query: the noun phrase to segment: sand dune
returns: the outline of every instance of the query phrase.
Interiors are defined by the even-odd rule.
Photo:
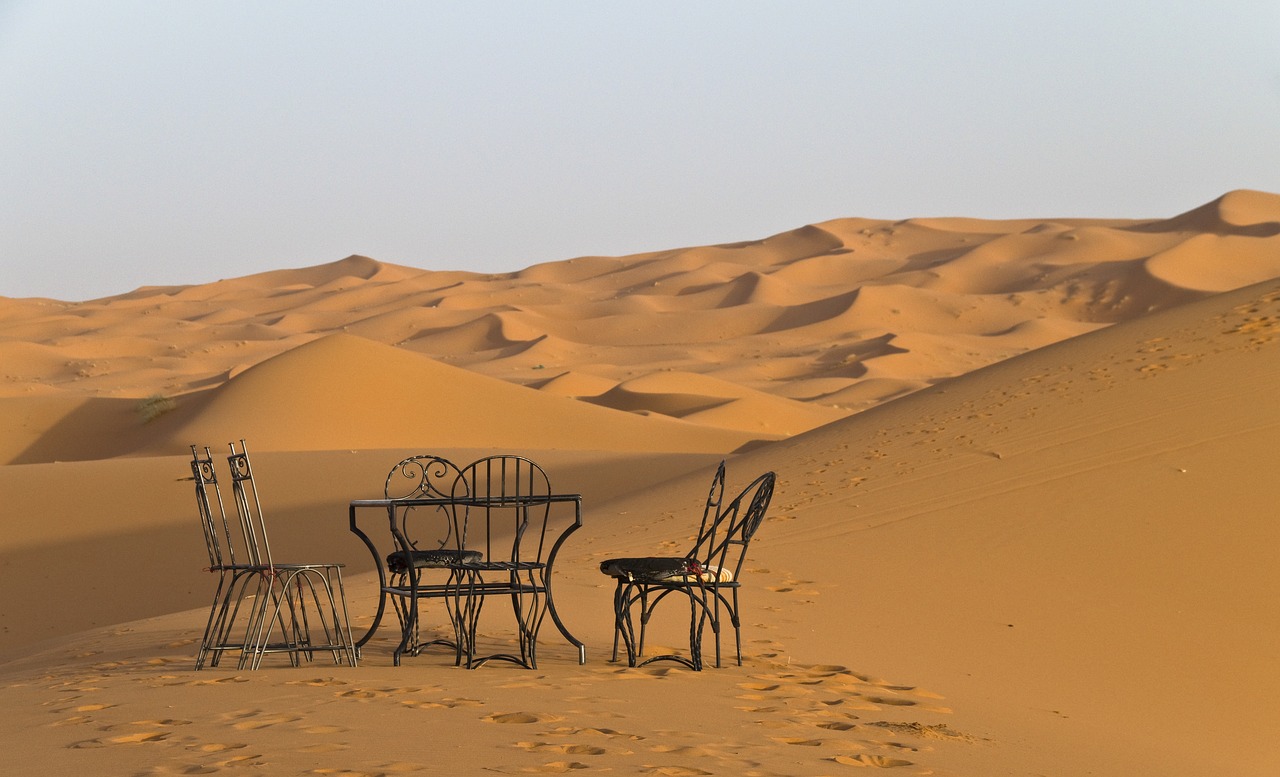
[[[764,529],[761,560],[782,596],[768,621],[786,650],[803,643],[866,671],[911,679],[949,698],[982,699],[998,688],[999,700],[976,726],[957,703],[951,726],[1004,744],[1007,773],[1197,774],[1213,763],[1220,773],[1263,774],[1280,764],[1280,750],[1269,733],[1280,720],[1272,645],[1280,635],[1275,554],[1280,531],[1270,517],[1280,492],[1269,465],[1280,442],[1280,403],[1273,397],[1280,370],[1280,282],[1270,282],[1039,350],[799,436],[745,453],[732,462],[739,470],[779,469],[782,503]],[[622,521],[647,503],[638,497],[609,504]],[[661,532],[626,544],[628,553],[654,547]],[[675,488],[694,490],[704,472]]]
[[[151,288],[81,304],[9,299],[0,304],[0,338],[53,349],[43,368],[15,371],[29,359],[6,360],[4,391],[23,394],[34,385],[112,396],[178,395],[224,382],[229,374],[321,335],[345,331],[524,385],[543,379],[532,370],[583,370],[616,382],[663,370],[713,374],[728,362],[790,360],[788,380],[755,380],[745,387],[789,397],[788,381],[822,377],[828,366],[812,354],[815,342],[849,348],[885,335],[1022,333],[1017,342],[991,349],[988,363],[1061,337],[1276,275],[1276,195],[1240,191],[1169,220],[1143,221],[916,219],[893,223],[850,218],[807,227],[759,241],[661,252],[633,257],[573,259],[502,276],[412,270],[357,256],[315,268],[278,271],[196,287]],[[923,378],[925,385],[973,368],[968,356]],[[144,375],[140,364],[121,363],[125,357],[155,360],[161,368]],[[1063,322],[1069,326],[1016,329],[1028,321]],[[704,344],[717,347],[717,359],[689,352]]]
[[[22,769],[36,773],[212,773],[234,768],[309,773],[610,771],[649,774],[836,774],[855,766],[949,775],[1270,775],[1280,770],[1275,660],[1279,481],[1269,475],[1280,437],[1280,241],[1280,196],[1238,190],[1172,219],[837,219],[754,241],[620,257],[583,257],[500,275],[415,270],[362,257],[189,287],[151,287],[86,303],[0,299],[0,505],[0,586],[10,593],[0,614],[0,729]],[[220,446],[242,436],[251,442],[276,545],[296,558],[343,561],[358,629],[369,625],[377,588],[368,554],[346,529],[348,500],[377,495],[388,467],[407,453],[437,452],[463,462],[495,450],[525,453],[546,464],[559,488],[584,493],[587,523],[562,553],[557,598],[568,625],[590,646],[587,666],[548,629],[537,673],[491,667],[468,673],[431,651],[392,668],[390,629],[369,644],[363,667],[190,670],[212,587],[195,526],[184,451],[192,443]],[[673,668],[629,670],[608,662],[611,588],[595,566],[610,555],[678,551],[692,530],[711,470],[727,455],[732,490],[768,468],[779,472],[778,490],[745,572],[744,666],[694,674]],[[688,623],[655,619],[653,641],[681,650]],[[511,637],[496,605],[482,635],[497,643]],[[401,734],[424,730],[449,747],[426,746]]]

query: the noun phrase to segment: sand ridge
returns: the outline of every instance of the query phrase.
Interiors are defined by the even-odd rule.
[[[1242,190],[1168,220],[840,219],[745,243],[555,262],[504,275],[424,272],[362,258],[199,286],[151,288],[88,303],[0,299],[0,419],[7,429],[0,448],[0,586],[10,593],[0,614],[0,731],[27,772],[390,774],[425,772],[831,775],[870,767],[933,775],[1270,775],[1280,770],[1274,649],[1279,633],[1273,453],[1280,445],[1280,246],[1280,196]],[[212,588],[195,526],[185,444],[219,445],[248,437],[277,549],[296,559],[341,561],[358,631],[370,624],[377,587],[368,553],[347,530],[348,500],[378,495],[386,470],[404,454],[432,452],[464,462],[497,450],[527,454],[545,464],[559,488],[584,493],[585,525],[562,551],[555,595],[566,624],[588,644],[588,665],[548,627],[535,673],[493,666],[467,673],[438,651],[390,667],[393,628],[369,643],[363,666],[191,671]],[[727,457],[731,493],[768,468],[779,473],[778,491],[743,571],[745,665],[695,674],[664,665],[632,671],[609,662],[612,584],[596,568],[609,556],[680,552],[695,529],[708,478]],[[652,622],[651,647],[682,649],[689,623],[669,614]],[[481,626],[487,644],[513,639],[496,604]]]
[[[653,415],[675,406],[686,421],[770,439],[815,427],[936,382],[1079,333],[1280,274],[1280,197],[1262,192],[1236,191],[1172,219],[1144,221],[913,219],[897,222],[845,219],[808,226],[762,240],[614,258],[583,257],[499,275],[414,270],[356,256],[318,267],[276,271],[194,287],[156,287],[83,303],[0,299],[0,396],[23,397],[57,392],[91,397],[166,398],[176,405],[200,403],[208,390],[234,383],[248,368],[324,336],[347,333],[519,385],[548,387],[562,374],[589,376],[593,403]],[[695,396],[714,406],[727,392],[693,376],[723,380],[743,388],[745,395],[695,418],[685,411]],[[635,391],[633,382],[663,373],[688,376],[685,385],[670,377],[664,392]],[[791,418],[785,425],[761,430],[761,417]]]

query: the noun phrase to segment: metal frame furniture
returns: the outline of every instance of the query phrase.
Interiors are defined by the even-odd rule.
[[[642,666],[654,661],[671,660],[700,671],[703,667],[702,644],[705,626],[709,623],[715,636],[715,667],[721,666],[721,636],[722,615],[727,616],[734,630],[737,664],[742,665],[739,589],[742,567],[748,546],[762,522],[772,497],[776,476],[772,471],[759,476],[728,504],[720,507],[725,475],[723,461],[713,479],[699,532],[693,546],[683,557],[646,557],[610,559],[601,563],[600,570],[616,580],[614,599],[615,633],[613,661],[618,659],[617,648],[619,640],[625,645],[629,667]],[[642,659],[646,628],[657,606],[672,593],[684,594],[690,605],[689,656],[666,654]],[[640,625],[637,632],[632,611],[638,604]]]
[[[205,446],[203,459],[194,445],[190,445],[192,458],[191,465],[198,511],[208,553],[209,566],[205,570],[219,575],[206,627],[197,654],[195,669],[200,671],[209,660],[211,666],[217,666],[224,651],[231,650],[244,651],[247,638],[247,624],[244,635],[238,640],[233,638],[234,627],[249,584],[265,570],[262,566],[248,563],[247,552],[243,551],[237,560],[237,545],[243,546],[243,540],[236,541],[237,534],[225,512],[211,451]]]
[[[455,533],[460,551],[469,532],[472,546],[483,553],[483,558],[459,559],[448,565],[454,574],[457,628],[465,642],[466,666],[471,669],[491,660],[506,660],[528,668],[536,668],[536,641],[549,600],[548,570],[565,537],[580,526],[578,520],[563,533],[548,540],[551,514],[551,485],[544,470],[526,457],[504,455],[483,458],[465,467],[453,488]],[[517,623],[519,654],[497,653],[481,657],[476,656],[478,622],[485,602],[489,596],[507,596],[511,600]]]
[[[529,459],[516,456],[492,456],[463,467],[443,496],[414,495],[350,501],[350,529],[366,545],[377,567],[381,593],[377,613],[367,632],[356,641],[357,648],[366,644],[379,627],[389,597],[395,607],[410,606],[409,619],[401,618],[402,639],[393,661],[398,665],[402,654],[419,645],[413,608],[420,598],[445,598],[454,630],[457,662],[473,669],[492,659],[509,661],[536,669],[537,636],[547,614],[565,639],[577,649],[579,664],[585,663],[585,646],[566,627],[557,612],[553,593],[554,563],[564,541],[582,525],[581,494],[552,494],[544,471]],[[510,598],[516,618],[520,650],[515,654],[476,655],[476,633],[485,598],[495,595]],[[357,520],[360,510],[384,510],[396,550],[384,556]],[[424,552],[451,560],[442,567],[418,563],[407,576],[397,577],[390,560],[399,553],[420,554]],[[416,519],[405,519],[410,509],[433,520],[447,516],[452,525],[442,546],[439,528],[424,533]],[[447,568],[449,577],[442,582],[424,583],[421,578],[426,571]],[[433,479],[433,494],[445,489],[443,479]]]
[[[401,626],[402,638],[393,655],[393,663],[398,666],[403,654],[417,656],[422,648],[432,645],[443,645],[455,651],[455,662],[461,664],[463,652],[457,617],[449,610],[449,621],[453,627],[453,639],[437,638],[422,641],[420,634],[420,599],[443,599],[449,608],[455,600],[454,574],[448,564],[460,558],[479,560],[482,554],[471,550],[457,551],[453,535],[454,527],[452,504],[448,500],[460,473],[457,467],[447,459],[430,455],[418,455],[401,460],[389,472],[384,486],[389,524],[395,550],[386,556],[388,578],[381,587],[382,596],[390,598]],[[434,582],[424,582],[423,575],[432,572],[444,577]],[[465,525],[462,542],[465,546]]]
[[[216,666],[225,650],[240,650],[239,668],[258,669],[266,653],[286,653],[295,667],[303,656],[310,660],[316,652],[329,652],[336,664],[346,660],[354,666],[357,661],[351,634],[341,576],[341,564],[276,563],[272,556],[263,513],[244,440],[239,451],[232,442],[228,458],[238,525],[234,527],[224,511],[210,450],[206,447],[203,460],[191,445],[198,506],[210,557],[210,571],[219,572],[220,578],[197,660],[198,670],[212,653],[211,665]],[[234,637],[243,626],[243,638]],[[208,499],[211,489],[216,499]]]

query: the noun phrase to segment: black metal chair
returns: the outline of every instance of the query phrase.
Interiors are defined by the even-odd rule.
[[[459,545],[465,546],[465,522],[460,527],[462,535],[455,541],[452,493],[460,474],[457,466],[446,459],[431,455],[418,455],[401,460],[389,472],[384,487],[385,498],[396,501],[388,505],[388,517],[395,550],[386,557],[388,580],[381,590],[391,599],[401,626],[402,638],[393,655],[393,663],[399,666],[403,653],[415,656],[426,646],[441,645],[454,649],[457,663],[461,664],[463,643],[457,627],[460,622],[449,609],[449,622],[454,628],[453,638],[434,638],[422,642],[420,635],[420,599],[443,599],[447,608],[451,608],[456,597],[456,585],[449,564],[458,560],[481,561],[482,553],[472,550],[457,550]],[[443,579],[424,582],[424,575],[433,572]]]
[[[236,645],[230,637],[243,604],[249,603],[239,666],[257,669],[267,653],[286,653],[295,667],[303,656],[310,660],[315,652],[329,652],[336,664],[346,660],[353,666],[357,664],[341,578],[341,563],[280,563],[273,560],[265,520],[244,439],[239,450],[231,442],[228,463],[231,471],[233,499],[238,517],[243,562],[230,566],[232,580],[220,604],[215,601],[216,616],[211,615],[211,630],[206,630],[206,640],[216,655]],[[205,463],[193,460],[193,471],[204,469]],[[228,543],[234,543],[235,532],[227,531]],[[273,642],[273,634],[277,627],[281,633]],[[197,471],[197,488],[200,489],[200,475]]]
[[[244,547],[242,530],[233,527],[225,512],[212,455],[207,446],[202,456],[192,444],[191,469],[200,520],[208,553],[209,566],[205,570],[219,575],[209,616],[197,655],[195,669],[200,670],[207,664],[217,667],[223,652],[230,650],[245,651],[248,635],[248,624],[243,624],[243,633],[235,628],[248,588],[266,569],[263,565],[250,563],[248,551]],[[236,633],[242,634],[239,639],[234,638]]]
[[[618,660],[617,647],[620,638],[626,648],[628,666],[642,666],[654,661],[671,660],[700,671],[703,667],[702,644],[705,627],[710,622],[715,642],[715,666],[720,668],[722,611],[734,629],[737,663],[742,664],[739,591],[742,567],[748,546],[762,522],[772,497],[776,476],[772,471],[759,476],[728,504],[721,507],[726,465],[722,461],[713,480],[698,534],[691,550],[682,557],[638,557],[610,559],[601,563],[600,570],[616,580],[614,599],[615,631],[613,660]],[[672,593],[684,594],[690,605],[689,655],[665,654],[642,659],[647,626],[657,606]],[[632,610],[638,603],[640,625],[637,633]]]
[[[565,539],[582,524],[576,495],[553,497],[547,474],[534,462],[521,456],[503,455],[483,458],[463,468],[453,488],[456,550],[472,549],[482,556],[460,557],[448,565],[454,576],[455,605],[453,610],[467,668],[475,668],[491,660],[509,661],[530,669],[537,666],[537,636],[548,610],[561,628],[551,595],[550,581],[556,555]],[[519,652],[477,656],[477,628],[485,600],[494,595],[511,599],[518,632]],[[551,508],[562,503],[571,503],[575,506],[573,522],[561,527],[559,516],[565,511]]]

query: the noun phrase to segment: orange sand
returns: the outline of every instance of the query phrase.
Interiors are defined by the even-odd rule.
[[[22,773],[165,774],[250,769],[262,774],[543,773],[823,775],[869,766],[935,775],[1270,775],[1280,773],[1280,670],[1279,479],[1273,475],[1280,431],[1280,196],[1239,190],[1170,220],[835,220],[752,242],[614,258],[583,257],[498,276],[420,271],[361,258],[190,287],[149,288],[85,303],[0,298],[0,498],[5,522],[0,544],[0,731]],[[191,670],[213,583],[204,566],[184,452],[188,443],[217,445],[248,438],[277,544],[295,559],[345,560],[351,609],[367,626],[377,591],[368,555],[346,528],[346,501],[378,495],[386,469],[405,454],[432,452],[464,461],[501,449],[543,462],[559,490],[583,492],[587,526],[566,545],[558,574],[560,612],[590,648],[585,667],[548,626],[536,672],[493,665],[468,673],[435,651],[390,666],[392,626],[366,647],[364,665]],[[668,664],[633,670],[609,663],[611,586],[595,569],[600,558],[680,547],[692,529],[711,469],[727,455],[731,490],[768,468],[780,474],[773,506],[747,561],[743,665],[695,674]],[[657,642],[681,648],[680,624],[655,622]],[[506,621],[491,616],[485,639],[509,639]]]

